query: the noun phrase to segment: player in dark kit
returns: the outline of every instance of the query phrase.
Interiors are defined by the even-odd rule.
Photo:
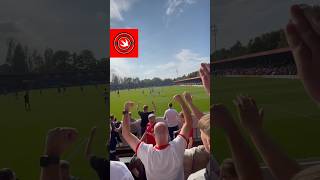
[[[31,109],[30,100],[29,93],[27,90],[24,96],[25,109],[26,111],[30,111]]]

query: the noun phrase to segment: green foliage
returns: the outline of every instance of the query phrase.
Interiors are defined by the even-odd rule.
[[[282,30],[278,30],[276,31],[268,32],[254,38],[250,39],[246,45],[244,45],[239,41],[238,41],[228,49],[224,48],[218,50],[212,54],[212,58],[216,60],[220,60],[241,56],[247,54],[270,50],[280,48],[288,47],[284,31]]]

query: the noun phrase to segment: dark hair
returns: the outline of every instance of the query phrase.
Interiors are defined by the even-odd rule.
[[[110,118],[113,119],[114,117],[113,113],[112,115],[111,113]]]
[[[170,103],[167,105],[171,108],[172,107],[172,103]]]
[[[3,180],[13,180],[15,177],[14,173],[11,169],[7,168],[2,168],[4,169],[0,169],[0,179]]]

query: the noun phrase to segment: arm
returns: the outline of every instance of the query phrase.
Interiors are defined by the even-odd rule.
[[[175,95],[174,98],[175,101],[179,103],[183,112],[185,120],[185,122],[182,127],[180,133],[182,135],[187,138],[189,137],[189,132],[191,131],[192,125],[192,118],[190,109],[188,107],[183,99],[181,95]]]
[[[156,114],[156,106],[153,100],[152,102],[154,114]]]
[[[190,108],[193,114],[196,116],[197,120],[200,120],[203,115],[206,115],[198,109],[193,103],[192,101],[192,97],[190,93],[186,92],[184,92],[184,96],[188,105]]]
[[[92,145],[93,139],[95,135],[96,131],[96,127],[93,127],[91,130],[91,132],[86,145],[85,154],[86,159],[89,160],[91,155],[92,155]]]
[[[54,128],[56,129],[49,130],[46,140],[46,145],[44,154],[50,156],[61,157],[61,156],[76,140],[78,136],[78,131],[77,133],[76,129],[70,128]],[[59,164],[53,164],[46,167],[42,167],[41,169],[40,180],[58,180],[61,178],[60,175],[60,168]]]
[[[134,151],[135,151],[137,147],[140,142],[140,141],[136,136],[131,133],[131,128],[129,123],[130,119],[128,113],[124,115],[123,114],[123,118],[122,133],[123,137]],[[124,106],[125,111],[129,112],[130,108],[135,104],[132,102],[126,102],[125,107]]]
[[[318,18],[319,12],[318,12],[310,7],[305,10],[297,5],[291,6],[291,13],[292,21],[290,21],[285,29],[287,40],[293,54],[299,77],[303,83],[307,93],[311,96],[314,101],[320,104],[320,70],[319,72],[320,64],[320,24]]]
[[[254,153],[246,142],[244,138],[227,109],[222,105],[214,105],[212,111],[214,115],[214,124],[224,130],[229,145],[231,150],[232,156],[233,161],[234,159],[235,166],[239,179],[240,180],[250,180],[263,179],[262,176],[259,165],[254,155]]]
[[[251,138],[253,142],[257,148],[263,159],[270,169],[272,174],[275,178],[283,180],[287,180],[291,179],[294,175],[300,171],[300,167],[299,167],[298,163],[291,159],[284,153],[279,149],[271,139],[264,131],[262,126],[263,112],[262,108],[259,110],[254,100],[248,97],[241,96],[237,98],[236,104],[239,111],[239,115],[241,120],[241,124],[245,127]]]
[[[202,63],[199,71],[200,76],[205,90],[210,97],[210,64],[208,64]]]
[[[141,142],[145,142],[146,135],[146,131],[141,138],[140,140]]]

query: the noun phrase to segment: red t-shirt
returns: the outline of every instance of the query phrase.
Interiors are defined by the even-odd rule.
[[[152,124],[150,122],[147,124],[146,133],[146,142],[147,144],[151,144],[155,145],[156,144],[154,134],[154,127],[156,123]]]

